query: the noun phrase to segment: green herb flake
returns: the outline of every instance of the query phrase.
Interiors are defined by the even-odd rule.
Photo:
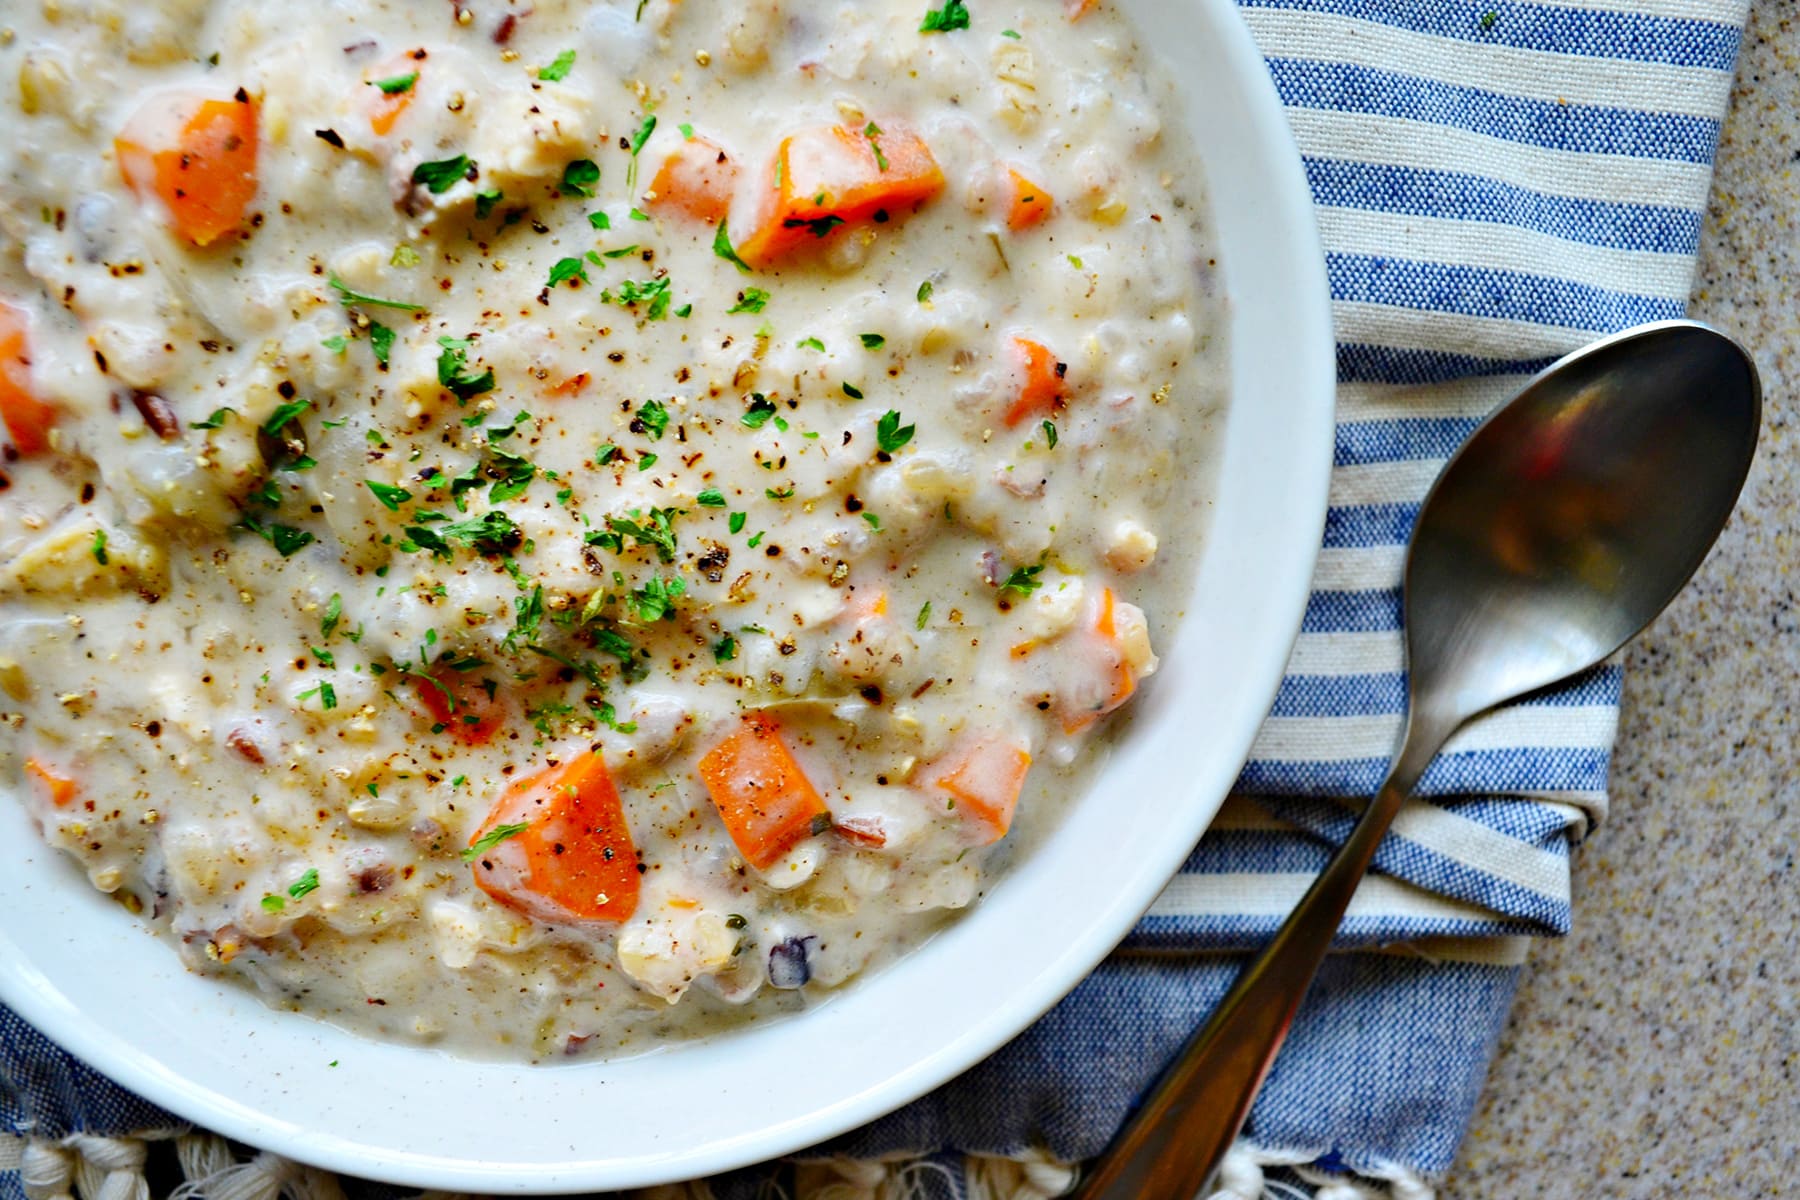
[[[823,353],[826,349],[825,343],[820,339],[815,336],[810,336],[800,340],[795,344],[799,348],[808,348]]]
[[[472,347],[472,341],[440,336],[438,343],[442,349],[437,361],[437,375],[439,383],[463,401],[494,389],[495,375],[490,369],[478,375],[470,373],[467,362],[467,353]]]
[[[927,279],[926,281],[922,282],[917,291],[916,296],[918,302],[925,303],[929,301],[934,291],[934,286],[931,280]]]
[[[865,137],[869,142],[873,151],[880,172],[884,173],[889,170],[890,165],[879,143],[878,139],[883,132],[875,122],[871,121],[865,127],[863,132]]]
[[[546,285],[546,289],[553,289],[563,283],[576,279],[585,284],[591,283],[586,273],[582,258],[566,257],[557,261],[551,268]]]
[[[861,516],[874,530],[878,531],[882,528],[880,519],[878,515],[872,512],[864,511]]]
[[[475,215],[477,219],[486,219],[504,198],[504,192],[498,188],[486,188],[477,191],[475,198]]]
[[[301,399],[280,404],[262,426],[262,431],[272,437],[278,437],[287,424],[312,407],[310,400]]]
[[[497,825],[480,836],[468,847],[461,851],[462,861],[469,862],[475,860],[501,843],[526,831],[529,825],[528,821],[518,823]]]
[[[770,293],[758,287],[748,287],[739,293],[737,303],[728,310],[728,314],[746,313],[759,314],[763,312],[770,297]]]
[[[373,81],[371,85],[377,88],[385,95],[397,95],[409,92],[419,78],[419,73],[415,71],[407,74]]]
[[[1000,36],[1006,37],[1015,40],[1020,40],[1022,35],[1014,29],[1006,29],[1001,31]]]
[[[666,407],[658,401],[650,400],[641,404],[636,412],[631,426],[634,431],[645,433],[653,440],[661,440],[671,420],[670,415]]]
[[[451,159],[421,162],[414,168],[411,178],[413,183],[425,186],[433,195],[440,195],[448,191],[459,181],[469,177],[476,166],[466,155],[458,155]]]
[[[612,229],[609,215],[602,211],[596,211],[588,214],[589,225],[596,230],[605,231]]]
[[[828,214],[814,218],[788,218],[783,221],[783,228],[805,228],[816,238],[823,239],[835,228],[846,223],[843,217],[833,214]]]
[[[567,77],[577,58],[577,52],[573,49],[565,49],[557,55],[551,64],[538,68],[536,72],[538,79],[551,82],[560,82]]]
[[[916,426],[912,425],[900,426],[901,416],[897,410],[889,410],[877,422],[877,438],[879,447],[884,453],[892,454],[910,442],[914,435]]]
[[[963,0],[947,0],[942,9],[930,9],[925,16],[919,28],[920,33],[943,32],[970,28],[970,14]]]
[[[340,356],[347,352],[348,340],[346,336],[340,334],[323,339],[320,344],[325,348]]]
[[[864,333],[859,335],[865,349],[874,350],[882,348],[886,340],[884,335],[871,333]]]
[[[695,133],[694,127],[689,123],[683,122],[677,126],[685,140],[693,140]]]
[[[395,330],[379,322],[370,321],[369,339],[372,352],[378,364],[383,367],[390,366],[392,351],[396,338]]]
[[[341,620],[343,604],[341,594],[334,593],[328,601],[321,623],[321,636],[327,639],[331,637]]]
[[[316,869],[309,868],[299,879],[287,888],[288,895],[295,899],[299,899],[319,888],[320,884],[319,876]]]
[[[278,914],[284,911],[286,904],[285,898],[279,895],[267,894],[261,898],[260,905],[265,912],[272,914]]]
[[[658,456],[650,452],[641,453],[637,461],[637,468],[639,472],[644,472],[649,470],[655,465],[658,460]]]
[[[414,248],[407,244],[402,243],[397,245],[390,259],[390,265],[400,268],[407,269],[418,266],[423,260]]]
[[[727,632],[713,647],[713,653],[716,663],[721,664],[732,661],[737,657],[737,643],[735,637]]]
[[[758,429],[765,425],[778,411],[776,405],[761,393],[753,393],[750,406],[740,418],[741,423],[747,428]]]
[[[588,198],[593,198],[601,175],[599,166],[589,159],[579,159],[569,163],[564,169],[558,189],[561,195]]]
[[[699,493],[696,499],[697,503],[703,507],[721,508],[726,507],[727,502],[721,491],[716,488],[708,488]]]
[[[915,630],[923,631],[929,622],[932,611],[932,605],[930,601],[926,601],[919,610],[915,622]]]
[[[765,488],[765,496],[769,499],[779,501],[791,498],[795,495],[795,488],[790,486],[783,489]]]
[[[999,591],[1003,595],[1011,591],[1022,597],[1027,597],[1043,585],[1039,577],[1045,568],[1042,563],[1034,565],[1015,568],[1001,585]]]
[[[766,535],[766,531],[760,531],[748,539],[747,546],[752,549],[757,548],[763,540]]]
[[[634,158],[638,155],[649,138],[657,127],[658,120],[655,114],[647,114],[640,126],[630,139],[630,153]]]
[[[860,400],[864,398],[864,393],[857,387],[845,381],[841,386],[844,394],[848,397],[852,399]]]
[[[97,529],[94,534],[91,547],[91,554],[98,564],[104,566],[108,565],[110,560],[107,551],[107,535],[105,529]]]
[[[729,514],[728,519],[728,528],[730,533],[735,534],[741,533],[747,523],[747,512],[736,511]]]
[[[1055,449],[1059,440],[1059,433],[1057,427],[1052,421],[1044,420],[1041,425],[1049,449]]]
[[[373,480],[365,480],[365,484],[383,506],[393,512],[398,512],[400,504],[412,500],[412,494],[405,488],[378,482]]]
[[[713,242],[713,248],[715,255],[733,263],[742,273],[750,273],[752,269],[736,252],[730,239],[727,218],[721,217]]]
[[[622,455],[622,450],[616,445],[609,442],[600,446],[596,451],[595,464],[603,467]]]
[[[334,274],[329,274],[327,278],[327,284],[339,293],[341,303],[347,306],[361,305],[366,306],[385,307],[403,311],[416,312],[423,312],[425,306],[382,298],[358,292],[351,288]]]

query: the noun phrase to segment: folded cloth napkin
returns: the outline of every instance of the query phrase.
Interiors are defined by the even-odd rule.
[[[1447,455],[1527,374],[1597,334],[1682,313],[1747,0],[1240,0],[1288,109],[1320,212],[1340,340],[1336,467],[1322,558],[1290,671],[1226,811],[1124,947],[1045,1018],[986,1062],[932,1095],[783,1167],[757,1168],[664,1194],[766,1195],[775,1171],[788,1195],[1038,1197],[1064,1189],[1071,1163],[1100,1151],[1143,1088],[1299,896],[1381,777],[1405,708],[1398,586],[1403,548],[1420,499]],[[1335,955],[1306,1003],[1222,1180],[1227,1196],[1345,1191],[1350,1176],[1418,1197],[1451,1165],[1504,1020],[1527,939],[1567,931],[1569,848],[1602,813],[1620,676],[1611,667],[1474,724],[1450,744],[1395,827],[1349,914]],[[0,1008],[0,1200],[65,1193],[77,1178],[90,1196],[142,1195],[143,1137],[173,1137],[182,1124],[94,1075]],[[201,1190],[239,1198],[333,1192],[334,1182],[265,1157],[233,1168],[240,1151],[191,1132],[179,1142],[186,1174],[236,1173]]]

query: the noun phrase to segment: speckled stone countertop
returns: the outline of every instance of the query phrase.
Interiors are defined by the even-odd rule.
[[[1674,607],[1629,650],[1610,820],[1575,854],[1573,935],[1535,950],[1469,1138],[1442,1194],[1452,1200],[1517,1200],[1521,1197],[1769,1197],[1800,1192],[1800,872],[1800,727],[1789,708],[1800,696],[1800,581],[1794,569],[1800,538],[1800,451],[1794,427],[1800,364],[1800,0],[1755,0],[1721,148],[1691,313],[1745,341],[1762,369],[1766,409],[1761,445],[1741,504],[1718,548]]]

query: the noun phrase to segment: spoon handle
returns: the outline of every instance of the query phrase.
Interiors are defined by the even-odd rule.
[[[1236,981],[1207,1022],[1188,1041],[1077,1191],[1077,1200],[1194,1200],[1236,1137],[1361,879],[1402,803],[1457,723],[1411,718],[1388,777],[1344,843],[1268,945]]]

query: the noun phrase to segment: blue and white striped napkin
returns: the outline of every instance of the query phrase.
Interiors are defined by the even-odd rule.
[[[828,1182],[836,1195],[1049,1196],[1069,1181],[1062,1164],[1097,1153],[1161,1064],[1228,986],[1244,951],[1265,941],[1350,826],[1356,798],[1375,788],[1399,734],[1404,702],[1398,585],[1404,545],[1419,501],[1442,463],[1485,414],[1546,362],[1608,330],[1682,313],[1747,0],[1239,0],[1288,109],[1320,211],[1339,336],[1339,428],[1326,541],[1299,643],[1272,713],[1222,817],[1123,948],[1047,1017],[987,1062],[930,1096],[817,1152],[797,1173],[801,1195]],[[1293,1183],[1353,1173],[1417,1197],[1451,1165],[1504,1019],[1527,940],[1569,928],[1569,848],[1603,812],[1620,677],[1611,667],[1466,728],[1429,772],[1351,908],[1336,955],[1307,1002],[1224,1178],[1228,1195],[1258,1197],[1268,1170]],[[22,1200],[18,1165],[31,1137],[40,1196],[129,1135],[178,1125],[75,1067],[0,1008],[0,1200]],[[716,1196],[754,1196],[769,1183],[770,1168],[711,1181]],[[55,1151],[51,1144],[77,1132],[104,1138]]]

